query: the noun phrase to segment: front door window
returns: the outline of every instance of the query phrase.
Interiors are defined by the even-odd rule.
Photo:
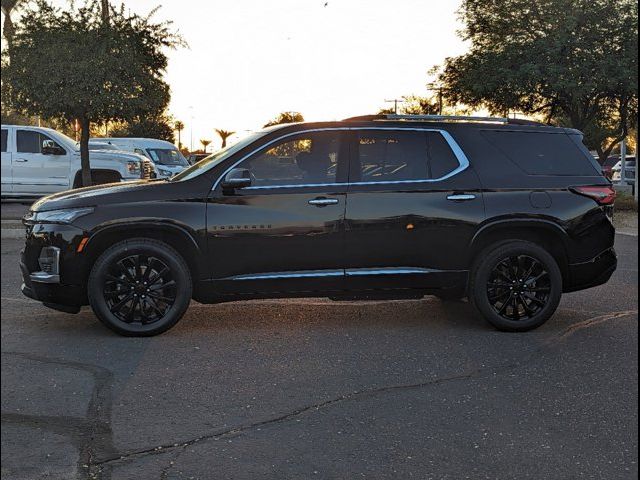
[[[259,187],[298,186],[331,184],[336,182],[338,171],[338,160],[340,145],[339,136],[334,132],[315,132],[317,133],[302,134],[292,139],[287,139],[269,147],[244,161],[238,167],[247,169],[251,172],[252,186]]]

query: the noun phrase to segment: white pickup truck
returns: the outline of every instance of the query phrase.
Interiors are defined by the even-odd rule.
[[[1,179],[2,185],[1,194],[3,198],[37,197],[82,186],[80,151],[77,142],[63,134],[48,128],[27,126],[1,125]],[[145,156],[130,152],[107,150],[93,150],[89,152],[93,184],[100,184],[148,178],[154,170],[153,165]]]

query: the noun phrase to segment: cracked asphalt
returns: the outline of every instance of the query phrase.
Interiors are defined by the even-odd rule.
[[[88,309],[75,316],[53,311],[21,296],[17,263],[21,241],[2,239],[2,479],[357,479],[637,479],[638,475],[638,238],[617,235],[620,267],[608,285],[564,296],[559,311],[543,328],[524,334],[500,333],[473,316],[466,302],[443,303],[431,296],[419,301],[333,303],[322,299],[249,302],[214,306],[193,305],[179,325],[160,337],[141,339],[119,337],[102,327]]]

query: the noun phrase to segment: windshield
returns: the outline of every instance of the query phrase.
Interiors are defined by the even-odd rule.
[[[170,179],[171,182],[187,180],[198,176],[214,167],[220,163],[267,133],[269,131],[259,131],[248,136],[238,142],[219,151],[197,162]]]
[[[176,149],[168,149],[150,148],[145,149],[154,163],[161,165],[174,166],[188,166],[189,164],[181,152]]]

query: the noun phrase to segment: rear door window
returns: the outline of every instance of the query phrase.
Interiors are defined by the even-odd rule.
[[[458,160],[451,148],[443,136],[443,135],[438,132],[427,132],[428,148],[431,171],[431,178],[436,179],[442,178],[458,168],[459,164]]]
[[[517,131],[483,131],[482,135],[528,175],[555,175],[592,176],[600,174],[593,166],[592,161],[573,141],[566,133],[559,133]]]
[[[358,137],[358,145],[359,169],[352,173],[351,183],[362,182],[378,183],[382,182],[438,180],[449,174],[458,168],[460,163],[443,135],[437,131],[370,131],[360,131]]]
[[[377,131],[360,131],[358,141],[358,148],[360,164],[359,178],[350,180],[360,182],[378,182],[424,180],[430,178],[426,137],[423,132]]]

